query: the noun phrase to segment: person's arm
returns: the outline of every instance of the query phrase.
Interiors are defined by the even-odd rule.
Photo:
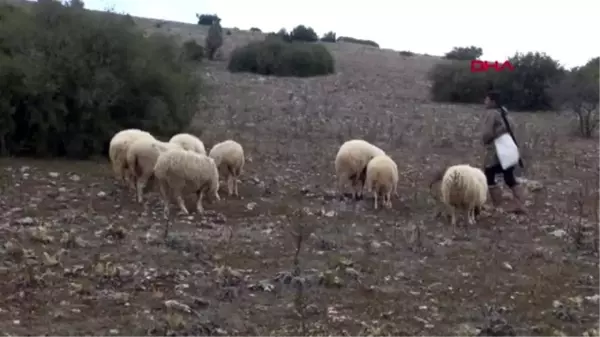
[[[494,113],[489,113],[486,117],[484,121],[482,133],[482,140],[485,145],[489,144],[501,135],[507,132],[505,125],[502,120],[500,115],[496,112],[492,112]]]

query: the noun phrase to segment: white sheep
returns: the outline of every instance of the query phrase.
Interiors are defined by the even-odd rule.
[[[136,189],[137,202],[142,203],[142,199],[143,191],[149,180],[153,177],[155,165],[160,153],[175,149],[182,149],[180,145],[172,143],[168,143],[143,137],[132,142],[127,149],[125,171],[126,169],[126,175],[133,183]]]
[[[219,170],[220,175],[227,181],[228,193],[230,197],[232,195],[239,196],[238,189],[238,178],[241,174],[245,161],[244,152],[242,146],[238,143],[232,140],[226,140],[213,146],[209,153],[209,157],[213,158]]]
[[[367,191],[373,193],[374,201],[374,208],[378,210],[378,195],[381,195],[383,200],[383,205],[388,208],[392,208],[391,197],[392,193],[397,194],[398,174],[398,168],[395,162],[388,155],[378,155],[369,161],[366,171],[365,187]]]
[[[154,176],[158,184],[164,205],[164,214],[168,219],[170,194],[174,197],[182,213],[189,214],[183,198],[184,194],[194,193],[197,197],[197,201],[196,206],[199,213],[203,213],[202,199],[203,195],[207,194],[215,200],[221,200],[218,193],[219,183],[219,176],[217,167],[214,160],[208,156],[181,149],[176,149],[163,152],[161,152],[156,162],[154,169]]]
[[[449,166],[445,171],[437,174],[430,185],[430,187],[441,178],[441,200],[445,205],[451,216],[451,222],[454,231],[456,228],[456,209],[467,210],[468,224],[475,224],[475,216],[478,215],[481,209],[487,200],[488,187],[486,178],[483,172],[479,169],[466,164]]]
[[[355,139],[344,142],[339,149],[335,159],[335,170],[337,178],[337,186],[341,197],[343,197],[343,187],[346,182],[351,182],[353,191],[353,196],[356,200],[362,198],[362,193],[366,175],[366,168],[370,160],[374,157],[380,155],[385,155],[385,152],[379,148],[363,140]]]
[[[128,129],[117,132],[112,138],[109,145],[109,159],[112,165],[112,167],[117,179],[123,181],[127,182],[128,178],[124,169],[126,158],[127,150],[130,144],[137,139],[144,138],[151,139],[155,139],[150,133],[137,129]]]
[[[187,133],[181,133],[173,136],[168,142],[171,143],[177,144],[186,150],[193,151],[200,154],[206,154],[205,146],[201,140],[195,136]]]

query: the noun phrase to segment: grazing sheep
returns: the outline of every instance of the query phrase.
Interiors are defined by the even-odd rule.
[[[467,210],[468,224],[475,224],[475,216],[479,214],[480,210],[487,200],[487,195],[488,187],[486,178],[483,172],[479,169],[465,164],[461,165],[454,165],[443,171],[438,172],[431,183],[430,187],[435,183],[441,179],[441,199],[450,213],[453,227],[453,232],[456,228],[456,208]]]
[[[142,197],[143,191],[147,184],[153,175],[155,165],[160,153],[175,149],[183,149],[177,144],[162,142],[154,139],[144,138],[140,138],[130,144],[127,151],[125,166],[126,174],[133,183],[136,189],[137,202],[142,203]]]
[[[378,195],[381,195],[383,200],[383,205],[388,208],[392,208],[391,197],[392,192],[396,193],[398,181],[398,169],[396,164],[388,155],[378,155],[369,161],[366,171],[365,186],[367,191],[373,193],[374,201],[374,208],[378,210]]]
[[[242,171],[245,161],[244,152],[242,146],[238,143],[232,140],[227,140],[213,146],[209,153],[209,157],[213,158],[219,170],[219,172],[227,182],[228,192],[229,196],[234,195],[239,197],[238,188],[238,178]]]
[[[164,214],[168,219],[170,194],[174,197],[183,214],[190,214],[184,203],[183,194],[195,193],[197,197],[197,212],[203,213],[202,198],[206,192],[216,200],[221,200],[218,194],[219,180],[219,176],[217,167],[214,160],[208,156],[181,149],[176,149],[163,152],[161,152],[156,162],[154,169],[154,175],[159,186],[164,205]]]
[[[206,154],[205,146],[201,140],[195,136],[187,133],[181,133],[173,136],[168,142],[171,143],[177,144],[186,150],[193,151],[200,154]]]
[[[109,157],[112,167],[117,179],[123,181],[127,182],[126,171],[123,169],[126,161],[127,149],[132,142],[140,138],[155,139],[150,133],[137,129],[126,129],[115,134],[110,141],[109,150]]]
[[[341,197],[343,197],[343,188],[345,183],[351,181],[353,192],[353,197],[358,200],[362,197],[362,192],[366,177],[366,169],[369,162],[373,157],[380,155],[385,155],[385,152],[379,148],[363,140],[355,139],[344,142],[339,149],[335,159],[335,170],[337,178],[337,186]]]

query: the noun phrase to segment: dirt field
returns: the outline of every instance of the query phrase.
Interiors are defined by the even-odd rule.
[[[445,219],[436,217],[438,205],[427,190],[430,174],[444,165],[465,162],[480,165],[482,152],[477,128],[483,111],[480,106],[441,105],[428,102],[426,73],[436,59],[428,56],[404,57],[395,52],[345,44],[331,45],[338,67],[337,75],[310,79],[287,79],[227,74],[224,61],[211,63],[202,71],[216,98],[202,107],[191,129],[209,146],[230,137],[244,144],[248,159],[240,187],[241,199],[224,197],[221,202],[205,205],[205,215],[176,216],[168,239],[161,237],[165,224],[157,194],[150,191],[146,209],[133,201],[133,193],[115,184],[106,158],[96,162],[78,162],[5,159],[0,162],[0,226],[3,239],[0,273],[0,330],[8,335],[402,335],[598,335],[598,139],[583,140],[573,136],[569,115],[515,113],[517,135],[525,154],[529,215],[521,217],[486,208],[477,224],[454,233]],[[340,143],[351,138],[363,138],[381,147],[396,160],[402,175],[393,209],[373,211],[371,198],[358,202],[337,200],[334,189],[333,160]],[[145,27],[202,39],[202,28],[169,23],[158,26],[149,20]],[[224,48],[225,57],[235,43],[253,38],[250,33],[233,31]]]

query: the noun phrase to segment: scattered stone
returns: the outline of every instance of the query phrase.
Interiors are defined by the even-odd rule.
[[[246,205],[246,209],[251,211],[252,210],[257,206],[257,203],[253,202],[251,202]]]
[[[81,180],[80,176],[76,174],[72,174],[74,175],[71,175],[69,179],[75,182],[77,182]]]
[[[24,226],[29,226],[34,224],[35,222],[35,220],[31,217],[28,216],[28,217],[21,218],[15,221],[15,225],[16,224]]]
[[[512,271],[513,269],[513,267],[507,262],[503,262],[502,267],[503,265],[503,268],[509,271]]]
[[[165,307],[169,309],[173,309],[184,312],[189,313],[192,311],[190,307],[189,306],[179,302],[175,300],[168,300],[164,302]]]
[[[52,178],[58,178],[60,174],[57,172],[49,172],[48,175]]]
[[[568,233],[564,230],[562,229],[558,229],[551,232],[550,235],[560,238],[566,235]]]

